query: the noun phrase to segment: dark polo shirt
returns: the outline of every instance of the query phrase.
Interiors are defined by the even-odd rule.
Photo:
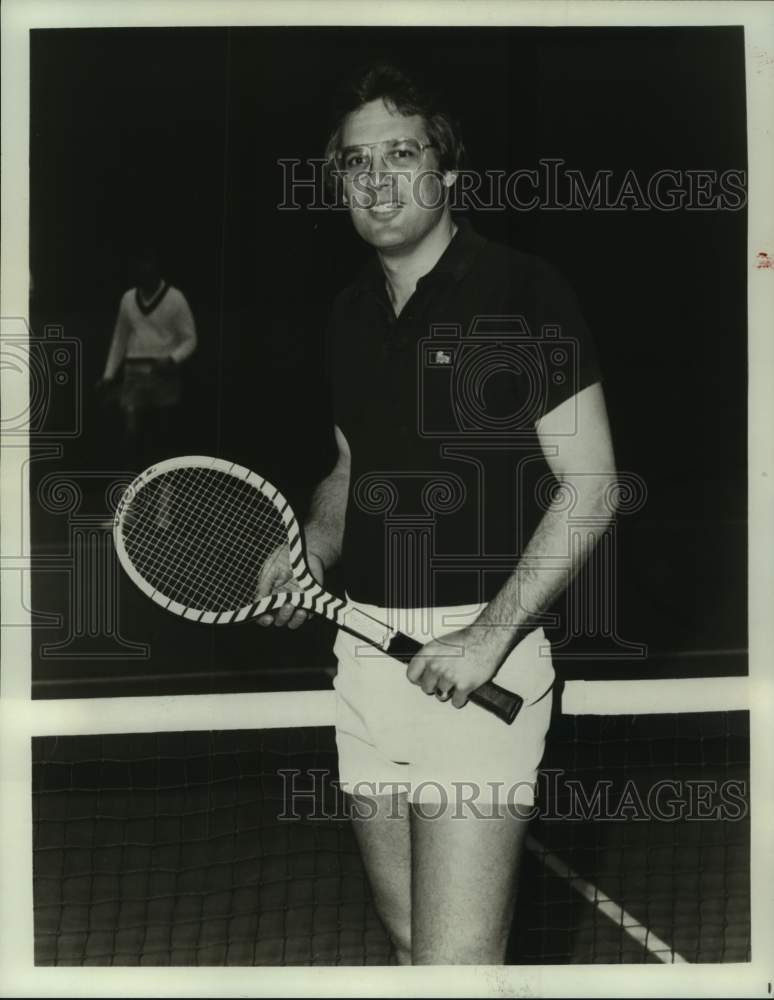
[[[482,239],[465,219],[434,269],[420,279],[415,292],[397,318],[387,295],[383,272],[375,255],[358,279],[337,297],[332,314],[330,356],[335,420],[351,447],[352,461],[343,556],[344,583],[352,599],[381,606],[414,607],[468,604],[491,600],[513,570],[550,498],[552,480],[535,432],[536,420],[600,378],[592,342],[572,290],[546,261]],[[565,431],[571,434],[574,426],[571,406]]]

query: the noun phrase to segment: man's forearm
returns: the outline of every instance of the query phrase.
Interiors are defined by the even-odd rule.
[[[195,323],[190,309],[186,306],[181,312],[177,319],[176,325],[179,337],[176,347],[170,352],[170,356],[175,363],[179,364],[188,359],[195,352],[197,345],[197,336]]]
[[[125,355],[129,333],[129,326],[123,312],[123,307],[120,307],[103,373],[103,379],[109,380],[115,377],[121,365]]]
[[[115,332],[102,375],[105,380],[109,380],[115,377],[121,365],[125,351],[125,340],[119,332]]]
[[[474,627],[487,626],[480,630],[480,642],[504,659],[519,641],[535,627],[540,616],[547,611],[581,568],[613,519],[610,484],[605,476],[592,487],[587,481],[577,491],[576,501],[568,511],[559,498],[548,508],[521,556],[518,566],[497,594],[477,618]]]
[[[318,556],[327,570],[339,560],[342,550],[349,480],[348,470],[343,471],[337,467],[318,486],[314,492],[304,531],[307,551]]]

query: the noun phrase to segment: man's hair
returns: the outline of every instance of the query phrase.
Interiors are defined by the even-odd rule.
[[[161,277],[162,267],[159,253],[156,246],[148,243],[136,246],[129,262],[132,280],[139,281],[148,277]]]
[[[381,99],[389,109],[406,116],[419,115],[425,120],[428,141],[437,149],[440,171],[456,170],[461,167],[464,157],[464,148],[457,124],[448,112],[436,93],[425,87],[395,64],[381,63],[360,72],[340,93],[336,102],[336,123],[326,146],[326,160],[331,161],[336,151],[340,148],[341,138],[346,117],[366,104]]]

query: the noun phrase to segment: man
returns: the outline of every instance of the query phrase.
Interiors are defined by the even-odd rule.
[[[502,964],[513,910],[518,861],[534,799],[534,784],[549,721],[553,672],[540,621],[611,521],[608,498],[616,474],[604,402],[590,341],[571,291],[545,262],[490,243],[451,216],[448,196],[457,178],[461,145],[452,122],[401,73],[389,67],[373,70],[357,84],[329,144],[355,230],[376,252],[376,259],[336,301],[332,323],[334,403],[339,461],[316,491],[305,531],[310,566],[318,579],[341,558],[349,597],[366,610],[425,643],[405,671],[340,630],[337,640],[337,738],[341,784],[351,797],[355,830],[379,909],[401,964]],[[523,696],[526,703],[511,727],[468,702],[471,691],[492,679]],[[281,589],[288,577],[287,553],[279,552],[259,583],[260,596]],[[306,619],[305,611],[286,606],[259,622],[297,628]],[[531,487],[542,481],[528,473],[546,466],[555,489],[541,510]],[[518,329],[489,340],[477,334],[483,316]],[[435,502],[433,534],[400,535],[405,521],[421,527]],[[586,528],[570,546],[570,516],[583,518]],[[550,367],[565,347],[573,369]],[[467,389],[461,374],[467,364],[476,376]],[[439,326],[455,337],[433,341]],[[469,798],[461,811],[459,792],[463,782]],[[550,338],[561,327],[561,343]]]
[[[146,247],[132,264],[137,284],[122,296],[109,352],[98,388],[103,391],[112,385],[123,368],[123,376],[119,396],[129,460],[138,471],[163,458],[170,457],[180,449],[176,439],[175,414],[181,399],[180,365],[196,350],[197,340],[194,318],[183,293],[163,280],[156,251]]]

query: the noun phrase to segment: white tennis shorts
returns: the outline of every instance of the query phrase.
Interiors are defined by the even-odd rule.
[[[530,633],[506,659],[493,681],[523,696],[525,704],[511,726],[470,702],[460,711],[407,681],[405,666],[351,634],[340,629],[333,649],[339,661],[334,685],[336,693],[336,731],[341,789],[352,794],[375,796],[406,792],[411,802],[458,803],[461,796],[470,802],[531,806],[551,713],[551,691],[555,676],[548,643],[541,628]],[[483,604],[449,608],[389,610],[357,603],[358,608],[424,643],[472,623],[483,608]]]

